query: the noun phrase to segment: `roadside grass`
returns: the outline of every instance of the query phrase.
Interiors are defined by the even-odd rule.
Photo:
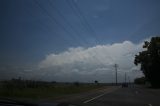
[[[0,90],[0,97],[17,98],[26,98],[30,99],[35,100],[46,98],[52,98],[52,99],[60,97],[66,95],[75,94],[85,92],[92,90],[97,89],[101,87],[102,87],[102,85],[88,84],[83,84],[78,86],[72,85],[74,84],[70,84],[68,85],[62,85],[52,86],[52,85],[45,87],[28,88],[19,88],[13,87],[7,88],[1,87]]]

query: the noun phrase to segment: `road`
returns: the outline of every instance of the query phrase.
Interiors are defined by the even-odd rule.
[[[143,87],[125,88],[118,87],[114,87],[109,89],[108,88],[94,92],[86,94],[82,94],[76,97],[77,96],[70,98],[66,98],[64,102],[75,104],[77,106],[160,106],[160,90],[144,88]]]

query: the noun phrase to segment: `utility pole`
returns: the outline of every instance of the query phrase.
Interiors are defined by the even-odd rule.
[[[127,76],[125,71],[125,73],[125,84],[126,82],[126,78]]]
[[[116,63],[115,65],[114,68],[115,66],[115,70],[116,82],[116,86],[117,84],[117,69],[118,65]]]
[[[130,77],[128,75],[128,81],[130,84],[131,80],[130,82]]]

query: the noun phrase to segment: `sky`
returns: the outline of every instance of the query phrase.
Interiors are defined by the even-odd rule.
[[[115,73],[114,64],[118,64],[118,73],[120,82],[124,80],[124,73],[128,73],[128,79],[132,80],[136,77],[143,75],[139,70],[139,65],[137,68],[133,63],[135,54],[143,50],[142,48],[143,42],[153,36],[160,36],[160,0],[0,0],[0,42],[0,79],[7,79],[21,77],[25,79],[45,80],[52,81],[52,80],[59,81],[76,81],[91,82],[94,80],[98,80],[102,82],[114,82],[114,75]]]

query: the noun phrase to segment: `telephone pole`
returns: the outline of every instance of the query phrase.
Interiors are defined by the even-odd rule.
[[[116,86],[117,84],[117,69],[118,65],[116,63],[115,65],[114,68],[115,66],[115,70],[116,82]]]
[[[126,84],[127,76],[126,71],[125,73],[125,82]]]

